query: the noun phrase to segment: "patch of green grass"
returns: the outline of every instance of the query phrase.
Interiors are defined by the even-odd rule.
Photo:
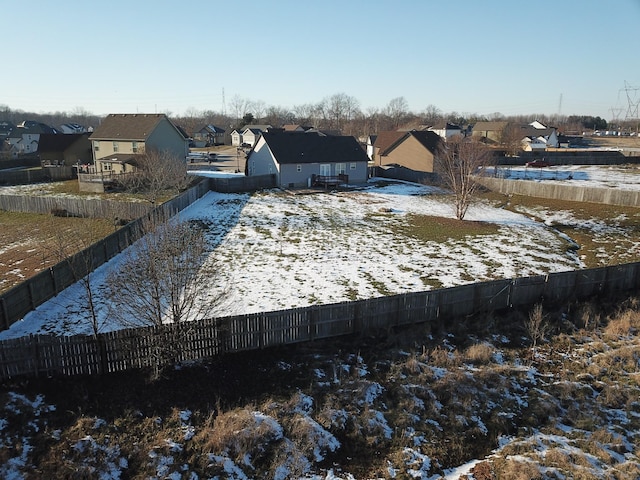
[[[426,287],[430,287],[432,289],[440,289],[444,287],[444,285],[441,281],[436,278],[435,278],[423,276],[419,278]]]
[[[411,214],[407,216],[404,225],[398,226],[397,232],[424,242],[445,242],[451,240],[463,240],[469,237],[497,234],[499,231],[499,226],[493,223],[453,219],[435,216]]]
[[[364,276],[366,279],[378,293],[382,296],[388,296],[394,294],[387,287],[385,282],[382,282],[376,279],[370,274],[365,271]]]

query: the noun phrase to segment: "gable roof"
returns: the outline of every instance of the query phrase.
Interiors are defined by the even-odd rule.
[[[378,148],[380,151],[384,151],[398,140],[405,136],[407,132],[399,131],[380,131],[375,140],[374,147]]]
[[[505,121],[479,121],[473,126],[473,130],[481,132],[494,131],[502,131],[505,129],[509,122]]]
[[[239,132],[243,132],[248,129],[252,130],[253,131],[257,130],[260,131],[265,131],[272,127],[271,125],[266,125],[248,124],[238,129]]]
[[[276,161],[281,164],[326,163],[368,162],[369,158],[353,136],[324,136],[312,133],[303,134],[292,132],[281,132],[263,132],[262,137],[272,153]]]
[[[109,114],[93,132],[90,139],[112,139],[145,141],[148,137],[162,121],[167,120],[183,136],[182,132],[173,125],[165,114]]]
[[[442,140],[440,136],[433,131],[425,130],[418,130],[420,131],[399,132],[403,135],[385,148],[380,150],[380,155],[384,155],[411,137],[418,141],[424,148],[435,154]]]
[[[215,133],[221,134],[225,133],[225,130],[221,128],[214,125],[208,124],[210,125],[206,125],[199,130],[197,131],[200,133],[210,133],[217,134]]]
[[[551,135],[556,131],[552,128],[538,128],[534,126],[530,125],[524,125],[520,127],[520,131],[523,137],[535,138],[538,137],[547,137]]]

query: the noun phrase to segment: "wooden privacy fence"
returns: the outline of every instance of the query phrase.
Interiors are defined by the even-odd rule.
[[[274,188],[277,186],[276,175],[274,174],[266,174],[268,175],[250,176],[233,176],[218,178],[210,178],[210,189],[222,193],[232,193],[249,192],[264,189]]]
[[[76,282],[124,250],[139,238],[144,231],[144,224],[150,218],[155,217],[165,219],[173,216],[204,195],[209,189],[208,181],[205,180],[175,198],[144,214],[98,242],[32,277],[10,289],[0,295],[0,330],[7,329],[15,322],[23,318],[26,314],[53,297],[69,286]]]
[[[21,212],[45,214],[56,212],[65,213],[70,216],[94,218],[115,218],[131,220],[144,216],[153,209],[149,204],[140,202],[121,202],[98,199],[89,199],[55,196],[0,195],[0,210],[15,212]]]
[[[599,203],[635,207],[640,206],[640,190],[625,190],[618,188],[607,188],[587,187],[540,181],[517,180],[479,176],[475,179],[488,189],[505,194],[513,194],[536,197],[558,199],[568,201]]]
[[[180,324],[113,331],[92,336],[65,336],[34,335],[0,342],[0,378],[6,379],[18,376],[60,375],[87,375],[108,373],[201,359],[227,353],[259,349],[415,324],[453,319],[487,311],[527,307],[539,302],[550,304],[633,290],[640,288],[640,262],[623,265],[477,283],[444,289],[425,291],[364,300],[202,320]]]

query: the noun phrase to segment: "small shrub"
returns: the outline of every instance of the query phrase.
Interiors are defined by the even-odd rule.
[[[468,362],[475,365],[484,365],[488,364],[492,361],[495,351],[495,347],[487,343],[477,343],[467,348],[463,355],[464,359]]]

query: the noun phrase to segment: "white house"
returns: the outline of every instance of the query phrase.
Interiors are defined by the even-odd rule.
[[[534,121],[527,125],[522,127],[523,136],[522,141],[522,146],[525,151],[539,151],[544,150],[547,148],[559,148],[559,142],[557,129],[553,127],[548,127],[538,121]]]

